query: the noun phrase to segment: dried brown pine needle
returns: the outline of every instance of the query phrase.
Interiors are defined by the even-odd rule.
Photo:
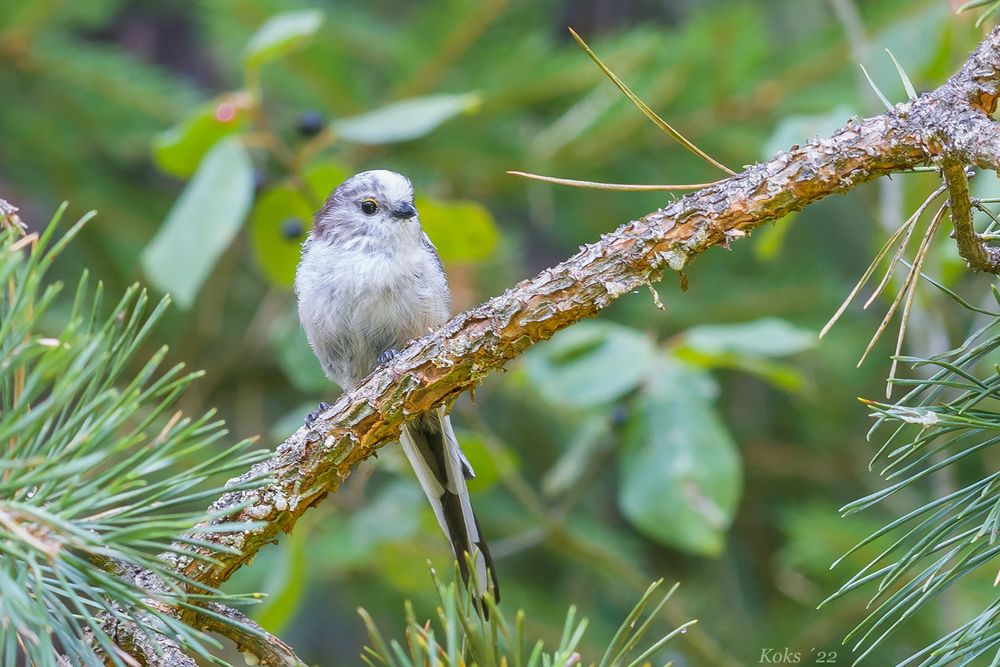
[[[570,27],[569,31],[574,39],[601,70],[619,89],[630,101],[664,132],[680,143],[684,147],[707,162],[731,175],[736,173],[718,161],[711,157],[683,136],[640,99],[616,74],[607,67],[581,37]]]
[[[525,178],[561,185],[580,188],[621,191],[692,191],[719,184],[724,181],[718,181],[706,183],[669,185],[653,184],[618,184],[570,179],[548,176],[514,170],[509,170],[508,174]]]
[[[863,363],[884,332],[902,301],[911,287],[915,287],[915,283],[920,274],[920,269],[927,254],[933,234],[938,228],[948,205],[943,204],[938,210],[926,231],[919,247],[912,266],[908,273],[903,285],[897,294],[859,361],[858,366]],[[905,320],[901,324],[901,336],[905,336]]]
[[[946,186],[942,185],[924,200],[924,201],[903,225],[907,230],[903,239],[897,248],[896,253],[890,262],[881,281],[862,308],[867,309],[874,301],[885,287],[899,262],[909,242],[918,221],[930,204],[946,191]]]

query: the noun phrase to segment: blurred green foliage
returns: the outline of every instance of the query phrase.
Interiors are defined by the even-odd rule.
[[[858,2],[865,34],[848,35],[828,3],[791,0],[608,3],[597,0],[461,0],[286,3],[270,0],[191,2],[6,0],[0,11],[0,190],[37,226],[66,198],[75,212],[95,207],[101,213],[53,270],[75,279],[84,266],[116,290],[139,278],[176,298],[153,345],[170,342],[170,358],[207,371],[182,401],[188,414],[216,405],[239,437],[261,434],[268,447],[295,429],[310,406],[337,393],[322,376],[298,328],[290,286],[300,244],[325,196],[348,173],[377,166],[402,171],[414,180],[423,223],[445,259],[458,309],[466,308],[569,255],[578,245],[664,204],[664,194],[587,192],[513,179],[507,168],[613,182],[676,183],[713,181],[721,174],[671,142],[630,105],[564,32],[570,23],[629,86],[670,123],[726,165],[748,164],[880,107],[857,68],[857,57],[893,103],[906,97],[887,46],[920,91],[935,86],[952,72],[981,34],[972,15],[953,16],[943,0]],[[456,425],[479,475],[472,492],[505,585],[505,607],[527,609],[532,632],[556,646],[570,602],[587,611],[592,626],[577,650],[595,661],[634,601],[656,577],[684,583],[664,609],[663,630],[697,616],[701,622],[656,657],[680,665],[754,664],[764,648],[847,652],[839,641],[863,612],[865,600],[848,596],[819,613],[813,610],[846,576],[827,570],[834,558],[907,506],[899,499],[863,518],[839,519],[833,509],[881,484],[869,470],[864,413],[852,397],[881,393],[886,343],[860,371],[853,367],[876,321],[852,311],[819,347],[814,337],[885,238],[881,223],[913,210],[934,181],[918,173],[821,203],[693,264],[684,295],[669,278],[658,288],[667,311],[658,311],[649,293],[627,295],[593,323],[581,323],[533,350],[454,407]],[[402,457],[388,446],[283,540],[237,574],[229,588],[270,593],[256,618],[319,665],[355,662],[366,634],[353,609],[362,604],[382,628],[401,628],[400,599],[412,598],[420,618],[431,616],[438,597],[426,578],[426,559],[446,564],[449,552]],[[975,610],[981,595],[970,587],[951,590],[939,610],[924,610],[873,655],[872,665],[901,659],[958,624],[957,612]],[[924,318],[910,344],[941,347],[966,334],[967,320],[947,317],[947,301],[930,295],[918,300]],[[965,274],[944,243],[924,269],[952,284]],[[909,489],[913,501],[936,492],[934,486]]]

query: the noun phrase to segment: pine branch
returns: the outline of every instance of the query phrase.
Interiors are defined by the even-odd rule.
[[[281,532],[290,532],[301,515],[339,485],[355,465],[395,438],[406,417],[452,401],[524,351],[527,347],[584,318],[591,317],[623,295],[659,279],[667,268],[682,272],[689,261],[712,246],[727,246],[756,228],[833,194],[842,193],[882,176],[948,160],[991,170],[1000,169],[1000,131],[990,116],[1000,95],[1000,29],[994,29],[970,56],[961,71],[936,90],[881,115],[849,123],[831,136],[777,154],[771,161],[749,166],[741,173],[675,201],[602,237],[559,265],[545,270],[476,308],[456,316],[437,331],[410,343],[388,366],[380,368],[352,392],[343,396],[309,429],[303,427],[280,445],[272,458],[230,482],[237,485],[252,476],[269,475],[272,481],[260,490],[228,493],[211,506],[228,519],[251,519],[262,523],[252,530],[212,538],[237,553],[217,554],[215,565],[186,556],[170,556],[179,572],[207,586],[220,584]]]
[[[232,640],[242,652],[248,664],[259,664],[271,667],[305,667],[306,663],[296,656],[292,648],[280,639],[267,632],[260,626],[241,612],[218,603],[210,603],[205,611],[198,614],[199,623],[204,629],[215,632]]]
[[[41,234],[25,234],[13,207],[0,199],[0,419],[0,650],[5,662],[29,664],[195,665],[194,656],[210,661],[218,640],[204,632],[208,628],[230,638],[265,665],[302,665],[282,642],[219,603],[246,599],[209,587],[186,591],[188,582],[157,555],[178,543],[199,544],[215,533],[246,529],[251,525],[217,522],[218,515],[185,508],[224,492],[211,478],[235,473],[262,459],[263,453],[251,451],[248,440],[220,449],[217,442],[227,434],[211,412],[193,419],[172,407],[198,373],[183,373],[182,366],[159,369],[167,350],[161,349],[143,361],[134,358],[168,303],[166,299],[151,307],[144,292],[134,285],[105,313],[102,286],[91,289],[84,274],[62,328],[54,333],[42,324],[61,286],[44,282],[46,270],[92,214],[75,223],[57,242],[53,240],[64,206]],[[181,610],[196,610],[195,623],[180,618]],[[260,487],[263,478],[247,481],[246,489]],[[193,534],[194,524],[207,524]]]
[[[305,667],[305,663],[295,655],[294,650],[279,638],[269,633],[242,612],[217,602],[209,602],[201,606],[184,605],[193,618],[192,625],[203,631],[213,632],[231,640],[243,654],[248,664],[258,664],[270,667]],[[142,619],[145,630],[136,623],[121,623],[107,616],[104,625],[118,646],[141,664],[169,667],[189,667],[197,664],[195,660],[186,655],[176,643],[157,632],[152,634],[146,630],[158,628],[162,625],[155,619],[147,617]],[[120,563],[101,562],[96,564],[113,573],[123,581],[147,591],[164,594],[170,591],[161,578],[145,570]],[[157,610],[166,615],[179,616],[179,609],[166,604],[154,603]]]

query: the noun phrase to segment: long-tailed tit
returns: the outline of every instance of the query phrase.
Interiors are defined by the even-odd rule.
[[[299,316],[311,346],[328,377],[349,392],[378,365],[386,362],[407,342],[444,323],[450,314],[450,292],[439,255],[420,225],[412,185],[406,177],[392,171],[378,170],[357,173],[334,190],[316,216],[313,230],[304,243],[295,281]],[[491,591],[499,599],[493,562],[470,503],[466,480],[474,474],[461,450],[444,406],[414,417],[403,426],[400,441],[441,526],[450,541],[466,585],[471,577],[464,553],[472,557],[478,590]]]

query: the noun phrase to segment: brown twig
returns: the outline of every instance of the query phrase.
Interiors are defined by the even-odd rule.
[[[959,254],[973,271],[984,271],[995,274],[1000,273],[1000,248],[989,245],[979,237],[973,226],[973,215],[966,167],[962,162],[955,160],[946,160],[942,165],[941,172],[947,186],[949,195],[949,206],[954,230],[953,234]]]

